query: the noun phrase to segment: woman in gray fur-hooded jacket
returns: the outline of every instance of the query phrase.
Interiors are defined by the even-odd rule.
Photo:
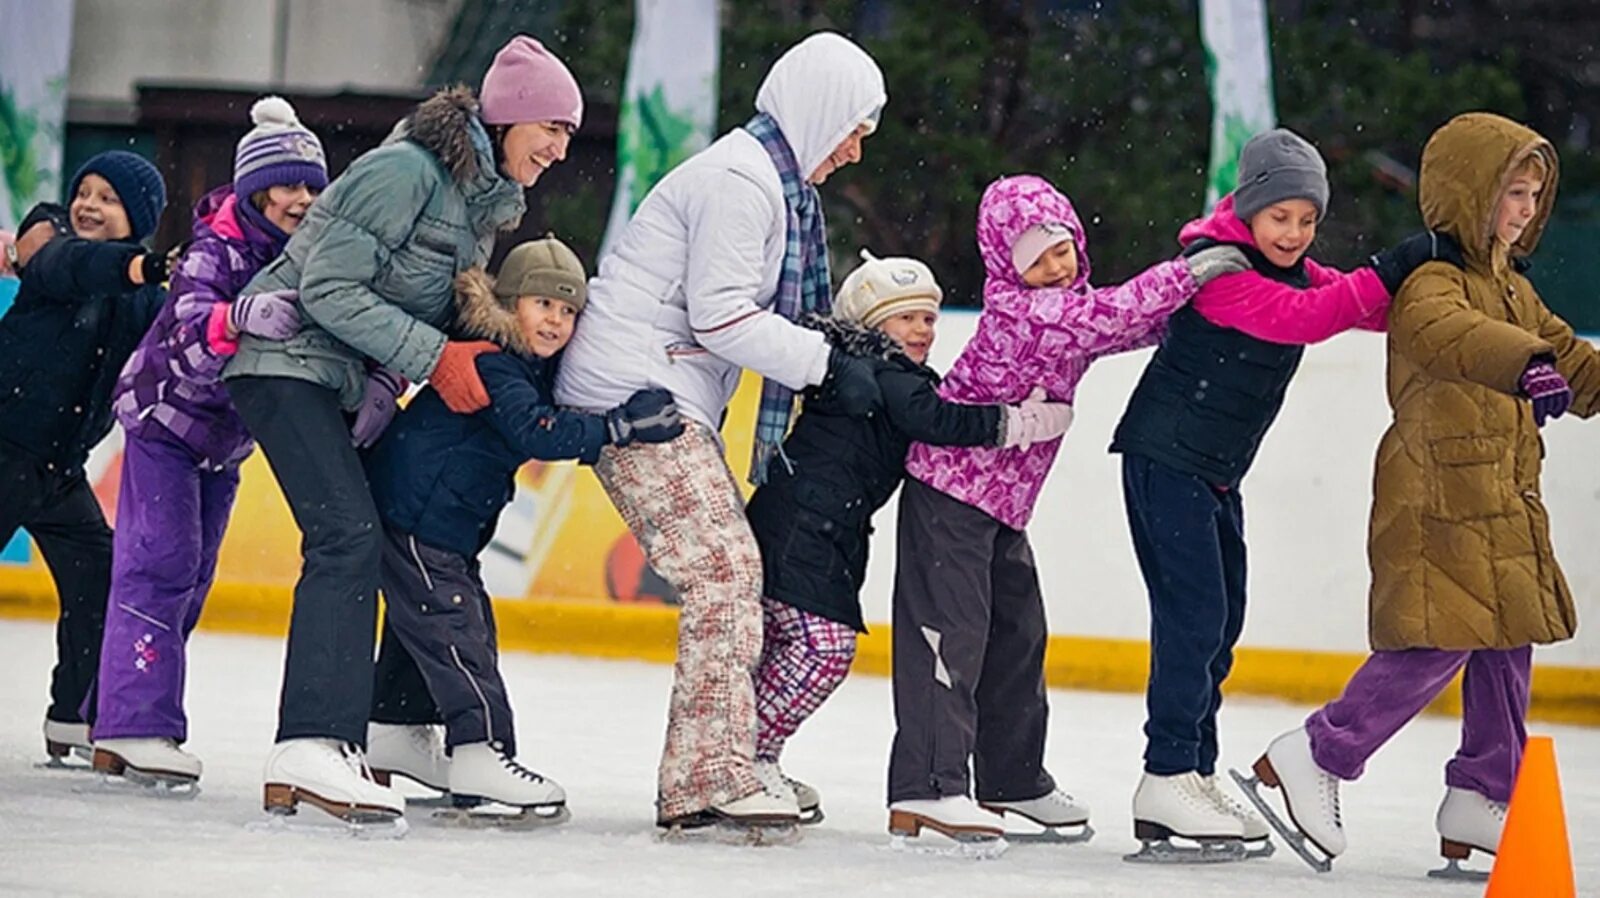
[[[303,534],[304,565],[295,590],[275,748],[266,764],[265,793],[268,807],[306,801],[338,815],[402,815],[404,798],[364,774],[382,531],[357,449],[377,441],[406,382],[427,379],[453,411],[474,412],[489,404],[473,358],[494,346],[446,339],[456,274],[487,261],[497,232],[518,225],[525,208],[523,193],[548,167],[565,158],[569,136],[581,124],[583,105],[578,85],[564,65],[530,37],[519,35],[498,52],[477,98],[465,86],[444,90],[417,106],[381,146],[361,156],[319,196],[283,252],[242,291],[241,306],[257,294],[282,291],[296,295],[303,327],[287,341],[269,342],[246,336],[223,376],[236,407],[266,456]],[[251,309],[235,308],[233,317],[247,320]]]

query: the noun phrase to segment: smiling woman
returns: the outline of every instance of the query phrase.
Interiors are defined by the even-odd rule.
[[[367,443],[379,437],[406,382],[428,380],[452,412],[473,413],[490,404],[474,359],[493,344],[457,341],[452,302],[455,275],[487,261],[497,233],[519,222],[525,209],[523,190],[565,155],[568,137],[583,121],[583,97],[570,72],[535,39],[519,34],[498,52],[477,95],[464,86],[438,92],[400,122],[384,144],[360,157],[312,203],[282,252],[244,289],[242,303],[287,296],[300,319],[285,339],[269,339],[246,328],[223,377],[240,417],[263,450],[303,532],[304,564],[295,594],[276,747],[268,760],[265,787],[267,806],[288,812],[302,800],[344,817],[399,817],[405,808],[400,795],[363,774],[373,682],[372,655],[382,531],[346,414]],[[412,661],[385,638],[384,664],[410,674],[381,681],[419,683]],[[391,706],[432,708],[428,695],[398,695],[380,685],[378,710]],[[269,191],[267,205],[292,220],[295,202],[276,207]]]

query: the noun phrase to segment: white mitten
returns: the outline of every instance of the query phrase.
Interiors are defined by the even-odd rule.
[[[1023,448],[1061,436],[1069,429],[1073,419],[1073,409],[1070,404],[1048,401],[1046,392],[1040,387],[1035,387],[1021,404],[1006,407],[1006,429],[1002,448],[1018,447]]]

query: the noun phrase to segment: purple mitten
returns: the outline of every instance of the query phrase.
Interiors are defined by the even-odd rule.
[[[242,296],[233,302],[229,314],[229,323],[236,333],[246,333],[269,340],[283,340],[293,336],[299,331],[300,317],[296,304],[298,290],[282,290]]]
[[[398,397],[408,388],[405,379],[383,368],[374,368],[368,377],[362,401],[352,425],[352,442],[356,448],[367,448],[377,441],[396,413]]]
[[[1548,420],[1560,417],[1571,405],[1572,393],[1568,382],[1550,362],[1534,360],[1529,364],[1519,379],[1519,385],[1524,395],[1532,401],[1536,425],[1542,427]]]

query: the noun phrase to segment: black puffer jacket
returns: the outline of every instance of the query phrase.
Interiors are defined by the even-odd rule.
[[[129,263],[146,250],[134,242],[100,242],[62,235],[40,248],[24,269],[15,302],[0,321],[0,446],[32,456],[70,475],[82,468],[91,449],[108,434],[112,425],[111,395],[122,366],[152,324],[167,295],[159,285],[133,285],[127,278]]]
[[[945,401],[935,392],[940,378],[931,368],[909,360],[886,335],[829,319],[812,318],[807,324],[824,332],[836,347],[874,362],[885,410],[868,417],[846,417],[808,390],[803,411],[770,467],[768,481],[756,490],[746,512],[761,548],[767,596],[865,632],[858,595],[865,575],[871,514],[886,503],[905,476],[904,458],[912,440],[939,445],[996,445],[1002,437],[1003,407],[998,405],[967,406]]]

